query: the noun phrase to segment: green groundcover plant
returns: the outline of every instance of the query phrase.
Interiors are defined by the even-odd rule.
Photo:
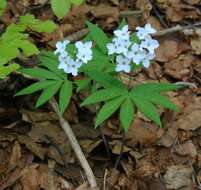
[[[22,73],[39,79],[39,81],[27,87],[16,94],[17,96],[31,94],[38,91],[42,92],[36,103],[36,107],[43,105],[55,95],[58,94],[60,113],[63,114],[69,103],[73,93],[73,89],[77,88],[77,94],[82,90],[89,90],[90,94],[81,104],[81,106],[87,106],[100,103],[101,107],[97,114],[95,122],[95,127],[99,126],[115,112],[119,110],[119,117],[121,125],[127,132],[133,121],[138,110],[148,118],[154,122],[159,126],[163,127],[157,110],[157,106],[162,106],[168,109],[174,110],[178,110],[176,106],[165,96],[160,94],[169,91],[177,90],[180,86],[168,83],[145,83],[139,84],[131,88],[130,85],[124,84],[121,80],[121,73],[130,73],[141,67],[148,68],[155,56],[155,50],[159,45],[158,41],[152,38],[151,35],[156,32],[154,28],[152,28],[150,24],[146,24],[145,27],[137,27],[135,33],[130,31],[125,21],[122,21],[118,29],[114,31],[114,36],[110,38],[97,26],[89,22],[86,23],[90,32],[82,41],[78,41],[74,43],[70,43],[70,41],[66,40],[57,43],[55,52],[48,52],[42,53],[39,57],[40,63],[37,67],[20,69]],[[80,79],[78,81],[78,74]]]
[[[64,17],[68,12],[70,9],[72,4],[75,5],[81,5],[79,4],[83,3],[84,0],[50,0],[51,6],[52,9],[55,15],[60,19]]]
[[[6,30],[0,37],[0,79],[4,78],[12,72],[18,69],[19,69],[20,66],[16,63],[13,61],[21,54],[22,54],[27,57],[31,56],[40,52],[36,45],[30,41],[28,30],[39,32],[44,32],[48,33],[52,32],[56,29],[56,25],[51,21],[43,21],[36,19],[33,15],[29,14],[28,14],[24,16],[20,16],[19,20],[20,21],[16,24],[13,23],[8,26]]]

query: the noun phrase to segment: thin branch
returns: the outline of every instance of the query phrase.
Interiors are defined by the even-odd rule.
[[[70,143],[81,165],[85,172],[89,183],[91,187],[91,188],[98,189],[96,180],[92,170],[88,162],[85,157],[83,152],[76,138],[74,133],[71,128],[69,124],[62,116],[59,111],[58,105],[54,98],[50,102],[51,105],[56,114],[58,115],[60,123],[61,126],[67,136]]]
[[[121,11],[120,13],[120,17],[129,17],[127,16],[141,17],[142,15],[142,11],[140,10],[135,10],[131,11],[133,10],[129,10],[127,11]]]
[[[182,26],[178,25],[177,26],[162,30],[157,32],[151,35],[155,37],[160,36],[166,35],[172,33],[183,31],[187,29],[192,29],[198,27],[200,27],[201,26],[201,22],[199,22],[194,24]]]

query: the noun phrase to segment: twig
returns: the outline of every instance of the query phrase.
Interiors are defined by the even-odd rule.
[[[89,183],[91,187],[91,188],[98,189],[96,180],[92,170],[88,162],[85,157],[83,152],[76,138],[74,133],[71,128],[69,124],[62,116],[59,111],[58,105],[54,98],[50,102],[51,105],[56,114],[58,115],[60,123],[61,126],[67,136],[70,143],[79,161],[85,172]]]
[[[141,17],[142,15],[142,11],[141,10],[137,10],[131,11],[133,10],[129,10],[127,11],[121,11],[120,13],[120,17],[129,17],[127,16]]]
[[[178,25],[174,27],[159,31],[151,35],[155,37],[160,36],[166,35],[172,33],[179,32],[187,29],[191,29],[196,27],[200,27],[201,26],[201,22],[197,22],[199,23],[194,23],[196,24],[182,26]]]
[[[160,14],[158,10],[158,8],[153,1],[154,0],[150,0],[150,2],[152,6],[154,12],[156,16],[159,20],[159,21],[164,28],[170,28],[168,26],[161,15]]]

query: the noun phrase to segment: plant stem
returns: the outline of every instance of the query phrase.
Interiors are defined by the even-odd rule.
[[[76,138],[74,133],[71,128],[69,124],[62,116],[59,111],[58,105],[54,98],[51,101],[50,99],[50,103],[53,109],[58,116],[59,118],[60,124],[62,128],[67,136],[70,143],[81,165],[85,172],[89,183],[91,187],[91,188],[96,189],[100,189],[97,187],[97,183],[95,177],[91,168],[86,158],[85,157],[83,152]]]

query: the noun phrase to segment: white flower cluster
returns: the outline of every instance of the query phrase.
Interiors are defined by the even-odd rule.
[[[83,43],[84,42],[78,41],[75,44],[76,50],[77,48],[76,58],[72,58],[72,57],[66,50],[67,46],[70,42],[69,40],[65,40],[62,42],[57,42],[56,45],[56,49],[54,53],[57,54],[59,54],[58,58],[59,60],[59,64],[58,68],[61,69],[63,69],[65,73],[72,74],[73,76],[77,76],[78,72],[78,70],[82,65],[84,63],[88,63],[88,61],[92,60],[92,43],[91,41]]]
[[[157,40],[152,39],[151,35],[149,34],[152,34],[156,32],[156,30],[152,28],[150,24],[146,24],[145,27],[137,27],[136,30],[137,30],[136,34],[140,42],[139,44],[131,41],[130,31],[129,30],[128,25],[126,25],[121,29],[119,29],[115,31],[114,32],[115,37],[113,38],[112,42],[107,44],[108,54],[109,55],[116,54],[116,71],[118,72],[123,71],[128,73],[131,69],[131,63],[133,63],[137,65],[142,64],[147,69],[150,65],[150,61],[154,59],[155,55],[155,49],[158,48],[159,44]]]

